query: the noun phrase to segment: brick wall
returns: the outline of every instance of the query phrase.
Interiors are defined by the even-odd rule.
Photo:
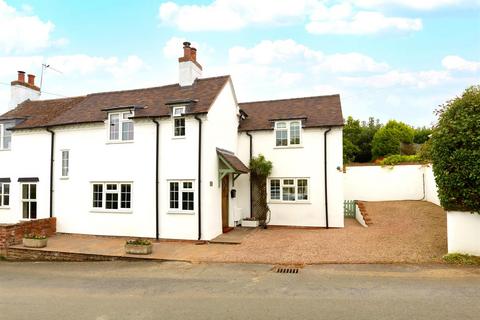
[[[104,261],[127,260],[139,260],[136,258],[120,257],[97,255],[59,252],[38,250],[23,248],[9,248],[8,251],[7,260],[12,261],[67,261],[72,262],[95,261]]]
[[[21,243],[23,238],[24,234],[32,233],[42,235],[51,236],[56,233],[56,218],[46,218],[48,219],[43,219],[24,221],[14,224],[0,224],[0,254],[5,254],[6,250],[9,246]]]

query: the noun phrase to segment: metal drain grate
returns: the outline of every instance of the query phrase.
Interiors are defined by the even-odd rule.
[[[298,274],[299,272],[299,268],[291,267],[277,267],[273,270],[277,273],[292,274]]]

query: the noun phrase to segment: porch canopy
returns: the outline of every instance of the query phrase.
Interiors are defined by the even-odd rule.
[[[219,165],[218,180],[219,186],[224,176],[229,174],[233,174],[233,181],[235,181],[241,174],[245,174],[249,172],[248,167],[232,152],[224,149],[216,148],[217,153],[219,160]]]

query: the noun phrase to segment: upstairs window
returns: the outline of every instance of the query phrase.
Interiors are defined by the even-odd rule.
[[[10,150],[11,146],[11,131],[7,129],[13,128],[14,124],[12,123],[3,123],[5,124],[0,124],[0,150]]]
[[[4,183],[0,182],[0,208],[3,207],[9,207],[10,189],[10,184],[8,183]]]
[[[171,210],[175,211],[186,212],[190,212],[194,210],[194,194],[193,181],[169,181],[169,195],[170,193],[169,202],[169,206]]]
[[[174,133],[174,137],[184,137],[185,135],[185,117],[183,116],[185,112],[185,107],[181,106],[183,107],[173,107],[172,112],[173,121]]]
[[[279,147],[297,146],[301,144],[301,121],[280,121],[275,123],[275,132],[276,146]]]
[[[131,209],[132,205],[132,183],[92,183],[92,205],[93,209],[100,209],[110,211],[118,211]]]
[[[279,202],[304,202],[309,200],[309,191],[308,187],[309,181],[307,178],[285,178],[281,179],[277,178],[273,178],[269,180],[269,191],[270,201]]]
[[[134,137],[134,124],[132,119],[133,113],[131,112],[121,112],[117,113],[109,113],[109,141],[133,141]]]

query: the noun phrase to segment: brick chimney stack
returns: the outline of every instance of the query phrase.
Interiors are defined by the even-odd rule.
[[[28,82],[25,82],[25,71],[18,71],[17,80],[11,81],[11,98],[9,106],[10,110],[18,106],[17,105],[23,102],[28,99],[33,100],[37,100],[40,96],[40,88],[35,85],[35,75],[31,74],[28,74]]]
[[[183,42],[183,57],[178,58],[179,64],[179,82],[180,86],[189,86],[193,84],[196,79],[201,77],[202,71],[202,67],[197,61],[197,49],[191,46],[191,42]]]

